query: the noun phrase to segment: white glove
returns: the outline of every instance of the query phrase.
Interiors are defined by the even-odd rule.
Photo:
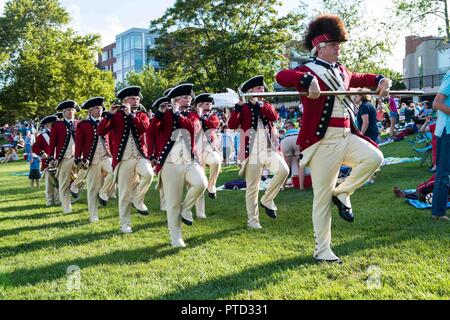
[[[378,96],[383,97],[385,97],[389,95],[389,90],[392,84],[392,82],[390,79],[386,78],[385,78],[381,80],[376,91]]]
[[[317,78],[313,77],[315,78],[311,81],[308,91],[308,93],[309,93],[307,97],[310,99],[316,99],[320,97],[320,94],[321,92],[319,84]]]

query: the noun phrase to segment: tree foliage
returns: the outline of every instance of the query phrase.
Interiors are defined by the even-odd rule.
[[[152,103],[157,99],[163,96],[164,91],[175,86],[184,80],[181,76],[182,72],[181,68],[178,70],[171,69],[170,71],[167,69],[156,71],[148,64],[141,73],[132,72],[128,72],[126,81],[128,85],[133,85],[140,86],[143,97],[142,104],[147,107],[147,111],[151,107]],[[120,84],[118,89],[122,88],[125,84]]]
[[[228,87],[237,87],[245,80],[258,74],[264,74],[269,85],[274,82],[274,74],[279,68],[281,62],[285,61],[284,52],[284,46],[287,41],[294,37],[295,32],[299,32],[299,23],[305,15],[291,13],[284,17],[278,18],[276,8],[281,3],[277,0],[177,0],[173,7],[169,8],[161,18],[151,22],[151,30],[159,33],[160,37],[157,46],[150,52],[164,65],[171,71],[182,72],[181,76],[187,81],[192,81],[196,86],[198,91],[222,91]]]
[[[450,25],[448,11],[448,0],[394,0],[395,8],[395,13],[399,20],[404,22],[404,26],[412,26],[410,25],[422,26],[427,21],[432,21],[441,25],[440,29],[446,37],[447,41],[450,41]]]
[[[71,99],[81,103],[86,99],[93,96],[104,96],[108,99],[112,99],[114,95],[114,85],[112,74],[104,72],[96,68],[95,54],[99,49],[98,43],[99,37],[95,35],[79,36],[72,29],[63,30],[68,21],[68,14],[59,4],[57,0],[13,0],[6,3],[4,16],[1,20],[1,31],[0,52],[5,52],[7,56],[1,66],[1,75],[2,83],[0,87],[0,103],[3,107],[1,118],[5,121],[20,118],[31,118],[40,117],[53,113],[56,106],[62,100]]]
[[[344,43],[342,47],[340,61],[350,70],[361,72],[368,72],[373,69],[385,67],[385,62],[392,53],[394,43],[392,41],[396,38],[395,31],[388,27],[388,21],[380,20],[374,20],[373,16],[365,14],[364,4],[363,0],[351,0],[344,2],[337,0],[322,0],[324,11],[339,15],[345,24],[349,35],[349,41]],[[370,32],[368,32],[368,26],[370,26]]]

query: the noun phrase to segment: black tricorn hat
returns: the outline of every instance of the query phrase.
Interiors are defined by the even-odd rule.
[[[266,89],[266,86],[264,82],[264,78],[261,74],[250,79],[245,82],[240,86],[240,90],[245,93],[246,92],[252,88],[256,87],[257,86],[264,86]]]
[[[81,107],[83,109],[88,109],[92,107],[99,106],[103,106],[105,99],[102,97],[94,97],[96,98],[92,98],[84,102]]]
[[[73,108],[77,110],[75,111],[80,111],[80,107],[79,106],[75,101],[71,100],[67,100],[58,104],[58,105],[55,110],[58,111],[62,111],[69,108]]]
[[[53,115],[56,116],[58,119],[62,119],[64,117],[62,112],[58,112]]]
[[[194,94],[192,90],[193,86],[193,84],[191,83],[184,83],[178,85],[173,88],[168,92],[167,97],[172,98],[173,98],[186,95],[190,95],[190,96],[194,97]]]
[[[170,98],[165,96],[158,98],[152,105],[153,110],[154,109],[158,109],[161,104],[164,103],[170,103]]]
[[[207,102],[214,103],[214,98],[208,93],[203,93],[198,95],[197,95],[193,103],[195,104],[200,103]]]
[[[348,40],[348,35],[344,23],[339,16],[331,14],[321,14],[309,23],[304,39],[304,47],[310,51],[316,46],[320,43],[325,42],[337,41],[338,42],[343,42]]]
[[[164,91],[163,95],[166,96],[167,96],[172,89],[173,88],[168,88],[168,89]]]
[[[137,86],[130,86],[125,88],[124,88],[117,93],[116,96],[117,98],[122,99],[123,99],[130,96],[139,96],[142,100],[143,98],[141,91],[141,87]]]
[[[40,121],[40,125],[44,125],[48,123],[56,122],[58,119],[59,118],[55,115],[50,115],[45,117]]]

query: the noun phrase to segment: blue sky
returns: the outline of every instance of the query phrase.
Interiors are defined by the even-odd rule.
[[[133,27],[148,28],[150,20],[160,17],[165,11],[168,8],[174,4],[176,0],[70,0],[60,0],[61,5],[66,8],[72,17],[71,27],[82,34],[91,33],[97,33],[101,35],[102,39],[101,44],[105,46],[115,41],[115,35]],[[365,0],[367,8],[367,12],[379,17],[386,13],[386,8],[392,4],[393,0]],[[402,70],[402,60],[404,56],[404,37],[401,37],[397,43],[393,56],[388,63],[389,67],[401,72]],[[283,5],[278,9],[281,16],[292,10],[298,7],[299,0],[283,0]],[[437,34],[431,27],[424,32],[424,35]],[[3,8],[6,0],[0,0],[0,14],[3,14]],[[319,0],[309,0],[308,2],[316,8]]]

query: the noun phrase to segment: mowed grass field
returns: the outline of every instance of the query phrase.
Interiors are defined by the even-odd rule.
[[[99,211],[100,221],[96,224],[89,224],[85,191],[71,215],[64,215],[60,207],[45,207],[44,188],[30,190],[28,177],[16,174],[28,172],[28,164],[22,161],[0,165],[0,299],[450,299],[450,224],[445,222],[432,222],[429,210],[417,210],[392,194],[392,188],[396,185],[402,188],[412,188],[429,177],[426,166],[419,167],[419,162],[385,166],[376,174],[376,182],[361,188],[351,197],[356,218],[353,223],[343,222],[334,208],[332,229],[334,252],[344,260],[344,265],[316,264],[312,257],[314,246],[311,212],[313,195],[311,189],[305,192],[289,189],[281,192],[276,200],[280,217],[273,221],[260,209],[262,230],[248,230],[246,226],[245,191],[219,191],[217,200],[206,199],[208,220],[195,220],[193,227],[182,226],[187,249],[170,248],[165,212],[159,211],[159,196],[153,184],[145,200],[152,213],[144,218],[133,211],[133,234],[125,235],[119,232],[117,201],[113,200]],[[385,156],[412,157],[416,155],[408,143],[404,141],[382,147]],[[237,168],[228,166],[222,172],[218,185],[237,178]],[[381,279],[370,286],[374,268]],[[72,265],[79,271],[71,275],[67,273]]]

